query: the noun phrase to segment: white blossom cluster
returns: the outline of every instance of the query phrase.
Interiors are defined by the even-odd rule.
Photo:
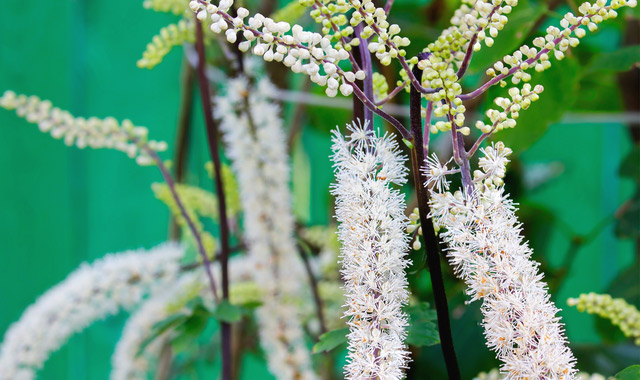
[[[37,299],[7,331],[0,349],[0,380],[23,380],[34,379],[37,371],[41,368],[52,352],[58,349],[75,333],[81,331],[95,321],[116,314],[122,309],[130,309],[136,305],[148,294],[152,294],[165,284],[175,281],[179,271],[179,260],[183,253],[183,248],[173,244],[165,244],[148,251],[139,250],[104,256],[90,265],[85,264],[68,276],[65,280],[49,290]]]
[[[502,380],[506,377],[497,369],[493,369],[488,372],[482,372],[477,375],[473,380]],[[602,375],[597,373],[590,374],[583,372],[581,372],[576,375],[575,380],[606,380],[606,377]]]
[[[492,124],[486,124],[482,121],[476,121],[476,127],[484,133],[492,133],[496,131],[500,131],[506,128],[514,128],[520,111],[528,109],[532,103],[538,100],[544,89],[542,85],[537,85],[533,88],[529,83],[525,83],[521,89],[514,87],[510,88],[508,92],[510,98],[497,97],[494,102],[503,110],[489,109],[485,112]]]
[[[405,269],[410,262],[405,257],[408,251],[408,239],[405,233],[408,223],[404,214],[405,206],[403,195],[392,186],[406,183],[407,170],[404,165],[406,158],[401,155],[395,141],[388,135],[379,138],[372,130],[354,125],[347,128],[352,133],[345,139],[338,130],[334,132],[332,149],[336,180],[331,192],[336,196],[336,218],[340,222],[338,236],[341,241],[342,275],[345,285],[346,310],[344,316],[350,329],[348,363],[345,368],[346,379],[402,379],[409,355],[405,342],[407,319],[401,308],[408,302],[407,284]]]
[[[0,99],[0,106],[8,110],[15,110],[18,116],[25,118],[28,122],[38,124],[40,131],[51,134],[55,139],[63,139],[66,145],[70,146],[74,145],[81,149],[86,147],[95,148],[109,148],[124,152],[131,158],[135,158],[138,165],[149,165],[154,163],[146,149],[159,152],[167,150],[167,143],[162,141],[148,140],[148,128],[135,126],[130,120],[123,120],[121,124],[115,119],[110,117],[105,119],[75,117],[68,112],[52,106],[51,102],[47,100],[42,100],[36,96],[17,95],[12,91],[6,91]]]
[[[278,107],[269,99],[274,87],[265,79],[260,80],[253,86],[243,77],[228,80],[227,94],[216,99],[218,114],[221,118],[221,128],[229,157],[237,177],[244,214],[244,237],[253,267],[254,281],[263,291],[263,305],[255,311],[259,328],[261,345],[266,355],[270,371],[280,380],[303,379],[317,379],[313,370],[309,351],[305,344],[300,312],[294,303],[296,299],[307,296],[303,291],[307,281],[294,238],[294,222],[291,206],[291,196],[289,188],[290,173],[284,133]]]
[[[449,247],[448,256],[457,276],[466,282],[471,301],[482,300],[483,324],[488,347],[496,352],[498,357],[503,363],[501,370],[506,379],[514,380],[535,379],[573,380],[575,360],[567,344],[560,318],[556,316],[558,309],[551,301],[536,262],[531,259],[532,251],[523,239],[520,225],[515,214],[516,208],[507,198],[502,187],[485,187],[471,195],[443,193],[433,195],[431,204],[433,221],[447,229],[439,234]],[[498,153],[486,162],[490,172],[504,165],[505,156]]]
[[[165,285],[162,291],[158,291],[155,296],[144,302],[127,321],[111,359],[112,367],[110,375],[110,380],[147,380],[150,370],[161,354],[162,348],[171,331],[164,333],[144,346],[143,345],[150,337],[155,325],[171,315],[181,311],[172,309],[172,304],[189,293],[199,294],[206,281],[202,271],[197,271],[180,276],[176,281]],[[209,288],[207,294],[211,294]]]
[[[164,344],[174,333],[170,329],[149,342],[154,326],[158,323],[173,315],[181,313],[188,302],[196,297],[200,297],[208,307],[214,308],[214,301],[203,268],[199,268],[191,272],[183,274],[172,282],[166,283],[138,308],[127,321],[112,357],[112,369],[110,375],[110,380],[146,380],[158,361]],[[230,293],[231,302],[237,305],[236,286],[243,286],[251,276],[252,268],[247,257],[243,255],[229,258],[229,270],[231,286]],[[221,279],[219,263],[212,263],[214,278]]]
[[[357,79],[364,79],[365,75],[364,71],[345,71],[338,66],[340,62],[349,59],[349,52],[345,49],[336,49],[332,44],[330,38],[317,33],[305,31],[300,25],[292,25],[284,21],[277,22],[258,13],[248,19],[245,24],[245,20],[249,15],[249,10],[241,7],[237,9],[237,17],[232,17],[228,12],[233,4],[233,0],[221,0],[218,6],[199,0],[192,0],[189,5],[199,20],[211,19],[210,29],[215,33],[224,33],[229,43],[235,43],[237,39],[237,33],[241,33],[244,39],[239,45],[239,49],[244,52],[251,49],[252,53],[261,57],[266,61],[273,61],[282,62],[285,66],[290,67],[293,72],[307,74],[315,84],[327,87],[325,93],[331,97],[336,96],[339,91],[346,96],[351,94],[353,90],[352,83]]]
[[[617,9],[624,6],[633,7],[637,6],[637,0],[612,0],[608,6],[606,0],[598,0],[594,3],[584,2],[579,7],[580,15],[576,16],[571,12],[566,13],[560,23],[561,28],[554,26],[548,26],[545,37],[538,37],[533,40],[534,48],[524,45],[512,54],[504,57],[503,61],[496,62],[493,67],[486,71],[487,75],[500,79],[508,75],[513,75],[512,83],[517,84],[521,81],[527,82],[532,77],[525,71],[529,68],[533,68],[540,73],[551,66],[549,55],[553,55],[558,60],[563,59],[567,50],[571,47],[576,47],[579,43],[581,38],[586,35],[586,31],[581,27],[584,26],[593,33],[598,28],[598,24],[608,19],[617,17]]]

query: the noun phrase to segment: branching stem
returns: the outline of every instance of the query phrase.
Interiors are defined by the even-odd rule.
[[[198,54],[198,64],[197,69],[200,87],[200,92],[206,127],[209,148],[215,174],[214,185],[217,193],[218,205],[221,249],[220,254],[220,263],[222,279],[222,299],[226,301],[229,297],[229,277],[228,270],[229,248],[229,224],[226,207],[226,199],[223,184],[220,156],[218,145],[218,130],[217,125],[214,121],[208,80],[206,74],[206,59],[202,24],[196,18],[196,47]],[[222,380],[231,380],[232,368],[231,325],[226,322],[221,322],[222,358]]]
[[[434,296],[437,315],[438,327],[441,345],[449,380],[461,380],[451,332],[448,305],[440,263],[440,249],[432,221],[428,216],[430,212],[428,190],[422,185],[427,182],[426,174],[420,169],[425,161],[425,151],[419,142],[423,142],[421,114],[421,94],[412,86],[410,96],[410,120],[412,139],[414,143],[411,153],[415,186],[422,229],[426,254]],[[422,73],[416,66],[414,76],[418,76]]]

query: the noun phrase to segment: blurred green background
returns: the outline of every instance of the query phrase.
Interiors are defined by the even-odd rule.
[[[606,324],[566,306],[566,299],[587,292],[610,292],[638,304],[638,239],[637,200],[626,204],[637,213],[624,213],[620,206],[631,199],[637,190],[637,159],[631,159],[630,176],[621,176],[618,169],[637,143],[638,123],[624,123],[623,116],[638,109],[637,67],[620,82],[619,74],[637,58],[637,47],[615,57],[621,45],[638,37],[637,18],[624,12],[625,16],[606,24],[596,36],[590,37],[565,61],[555,62],[539,104],[533,105],[520,129],[504,137],[520,156],[515,160],[508,189],[521,205],[525,231],[551,280],[561,275],[569,254],[576,256],[553,298],[561,309],[568,336],[580,360],[579,368],[614,372],[640,360],[639,351],[620,341]],[[0,185],[0,240],[3,249],[0,270],[0,333],[4,331],[38,295],[61,280],[80,263],[126,249],[153,246],[167,239],[169,215],[164,205],[154,198],[149,185],[162,180],[156,168],[140,168],[120,152],[79,150],[65,146],[4,109],[0,113],[0,162],[5,173]],[[4,0],[0,14],[0,89],[37,95],[79,116],[130,118],[135,124],[149,127],[152,138],[174,142],[180,95],[181,49],[177,49],[152,71],[138,69],[135,64],[147,43],[158,30],[178,17],[145,10],[139,0],[30,2]],[[309,106],[303,118],[304,129],[294,151],[294,190],[297,216],[307,224],[326,224],[331,220],[328,186],[332,179],[329,161],[329,130],[350,120],[350,112]],[[110,357],[127,315],[121,315],[93,325],[52,356],[41,373],[41,379],[108,379]],[[392,17],[412,39],[415,51],[435,37],[455,7],[454,1],[426,0],[396,0]],[[454,309],[454,335],[465,377],[496,366],[482,342],[477,309]],[[529,34],[533,21],[546,12],[552,19],[569,8],[563,3],[546,4],[532,3],[515,12],[511,19],[520,20],[496,40],[497,58],[517,47]],[[199,107],[195,107],[187,181],[211,188],[202,166],[208,159]],[[443,379],[437,346],[422,351],[420,360],[414,358],[414,370]],[[265,369],[259,356],[249,356],[243,378],[263,378]],[[477,55],[476,75],[469,76],[469,84],[481,80],[479,63],[490,63],[495,56]],[[465,300],[459,285],[448,292],[454,300]],[[284,114],[289,121],[296,105],[284,104]],[[615,230],[621,217],[632,227]],[[636,99],[629,94],[629,80]],[[289,79],[299,88],[299,79]],[[171,148],[164,158],[172,158]]]

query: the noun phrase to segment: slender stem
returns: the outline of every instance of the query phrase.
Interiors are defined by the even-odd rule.
[[[460,79],[464,76],[467,70],[471,60],[474,50],[474,46],[476,42],[478,35],[477,31],[473,36],[469,43],[465,56],[457,73],[456,74],[457,78]]]
[[[408,79],[407,81],[403,82],[400,86],[398,86],[390,93],[383,99],[375,102],[375,105],[379,106],[384,104],[391,100],[394,97],[401,91],[406,88],[406,87],[409,83]]]
[[[195,72],[184,55],[183,57],[182,70],[180,81],[181,95],[176,137],[176,149],[174,157],[174,167],[175,179],[177,183],[183,183],[188,155],[189,139],[191,124],[193,92],[192,90]],[[171,217],[170,230],[170,239],[178,239],[180,230],[176,222],[175,217]]]
[[[428,216],[430,212],[428,191],[422,186],[427,180],[426,175],[420,168],[425,160],[425,151],[415,144],[411,151],[414,179],[423,236],[425,243],[425,249],[435,301],[439,333],[441,345],[449,380],[461,380],[451,332],[448,305],[440,263],[440,249],[432,221]],[[423,141],[421,115],[421,94],[412,86],[410,96],[410,125],[414,143]],[[420,76],[420,71],[416,66],[414,76]]]
[[[370,109],[375,113],[379,115],[386,120],[401,134],[402,138],[408,141],[412,141],[412,136],[410,132],[403,126],[401,122],[396,119],[392,116],[385,112],[380,109],[373,104],[372,100],[368,99],[364,93],[357,86],[353,86],[353,93],[362,101],[365,106]]]
[[[430,131],[431,122],[433,111],[433,102],[429,101],[427,105],[426,113],[426,117],[424,122],[423,135],[423,148],[425,152],[424,157],[428,157],[429,153]]]
[[[313,273],[307,254],[310,250],[310,247],[303,241],[299,241],[299,248],[298,250],[303,262],[310,284],[312,292],[316,307],[316,313],[320,324],[321,334],[324,334],[327,330],[326,324],[323,311],[324,307],[323,302],[320,296],[318,288],[317,280]]]
[[[462,100],[470,100],[482,94],[489,88],[517,72],[518,70],[522,70],[522,66],[525,62],[529,68],[534,62],[538,61],[543,54],[547,54],[552,50],[547,48],[542,48],[535,56],[524,61],[520,64],[513,67],[504,74],[501,74],[491,79],[477,89],[469,93],[460,95],[459,98]],[[577,28],[582,25],[582,20],[590,18],[594,16],[589,14],[585,16],[578,18],[578,23],[569,27],[570,31],[572,32]],[[555,47],[565,36],[563,34],[552,41]]]
[[[352,97],[353,111],[353,119],[354,123],[357,120],[363,121],[365,117],[365,110],[366,108],[363,102],[356,96]],[[353,88],[364,89],[364,84],[363,80],[356,79],[352,84]],[[361,54],[360,49],[353,49],[354,59],[359,62],[362,62]]]
[[[373,90],[373,83],[372,78],[373,74],[371,56],[368,47],[368,39],[361,37],[362,23],[355,27],[355,34],[360,41],[359,48],[362,65],[362,69],[366,75],[363,81],[364,94],[370,99],[374,99]],[[366,108],[364,114],[364,121],[368,123],[368,128],[372,130],[373,128],[373,113],[371,109]]]
[[[156,152],[145,146],[143,148],[147,153],[155,162],[169,188],[173,198],[188,226],[196,242],[199,251],[202,257],[205,269],[214,298],[219,303],[219,298],[215,281],[211,271],[210,260],[205,249],[200,235],[188,213],[182,201],[177,192],[175,184],[166,166]]]
[[[198,64],[197,69],[200,87],[201,98],[206,127],[209,149],[214,168],[215,177],[214,181],[218,202],[221,250],[220,251],[220,263],[222,278],[222,300],[229,300],[229,277],[228,270],[229,248],[229,224],[226,207],[226,201],[223,183],[219,149],[217,144],[218,132],[217,124],[214,122],[209,85],[206,75],[206,65],[204,39],[201,22],[196,19],[196,46],[198,54]],[[226,322],[221,322],[222,358],[222,380],[231,380],[232,372],[231,325]]]
[[[384,7],[384,10],[387,15],[389,14],[392,7],[394,3],[394,0],[387,0],[387,1]]]
[[[323,12],[322,9],[324,5],[321,1],[315,0],[314,5],[313,3],[313,8],[319,11],[322,16],[328,21],[331,27],[336,34],[338,34],[341,43],[345,48],[349,44],[346,40],[341,34],[341,30],[333,21],[331,15]],[[348,51],[349,55],[349,59],[353,67],[353,71],[360,71],[361,67],[355,58],[352,51]]]
[[[471,177],[470,165],[468,157],[465,149],[464,140],[464,136],[458,131],[458,149],[460,156],[461,164],[460,166],[462,183],[463,187],[468,194],[472,194],[474,187]]]

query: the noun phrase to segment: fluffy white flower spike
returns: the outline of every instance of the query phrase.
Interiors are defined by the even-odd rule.
[[[25,380],[34,379],[37,371],[41,368],[51,353],[58,349],[75,333],[81,331],[95,321],[116,314],[122,309],[130,309],[139,303],[144,296],[162,288],[164,284],[174,281],[179,271],[179,260],[184,252],[179,246],[172,244],[164,244],[150,251],[131,251],[102,258],[89,265],[85,264],[71,274],[62,282],[49,290],[25,311],[19,320],[12,325],[6,333],[0,351],[0,380]]]
[[[531,259],[532,251],[523,239],[520,225],[515,214],[516,208],[505,195],[503,188],[486,188],[471,195],[435,195],[433,205],[435,222],[448,228],[439,235],[449,246],[448,256],[456,274],[466,282],[471,301],[482,300],[483,324],[488,347],[497,352],[498,358],[504,362],[501,369],[506,379],[518,380],[531,379],[565,380],[574,378],[574,358],[567,345],[562,325],[556,315],[558,309],[551,301],[537,263]]]
[[[345,139],[336,129],[333,139],[333,158],[337,183],[333,187],[332,192],[336,197],[336,216],[340,224],[338,234],[342,244],[342,275],[345,282],[346,306],[345,316],[350,329],[348,363],[345,369],[347,379],[401,379],[408,360],[408,352],[405,343],[407,320],[402,308],[408,301],[407,283],[405,269],[409,263],[405,256],[408,250],[408,239],[405,233],[408,221],[404,214],[405,204],[403,196],[392,184],[400,185],[406,182],[407,170],[404,165],[406,158],[401,155],[395,141],[389,136],[378,137],[374,131],[354,125],[346,127],[352,134]]]
[[[292,301],[306,295],[304,291],[307,281],[294,238],[294,224],[289,186],[290,174],[286,145],[286,141],[278,106],[269,99],[275,89],[265,78],[250,88],[249,80],[242,77],[228,80],[227,95],[216,99],[228,155],[238,179],[244,216],[244,235],[254,270],[254,281],[264,291],[263,304],[256,312],[261,345],[267,357],[269,369],[279,380],[308,380],[318,378],[313,370],[309,351],[304,340],[304,333],[301,323],[301,311]]]

